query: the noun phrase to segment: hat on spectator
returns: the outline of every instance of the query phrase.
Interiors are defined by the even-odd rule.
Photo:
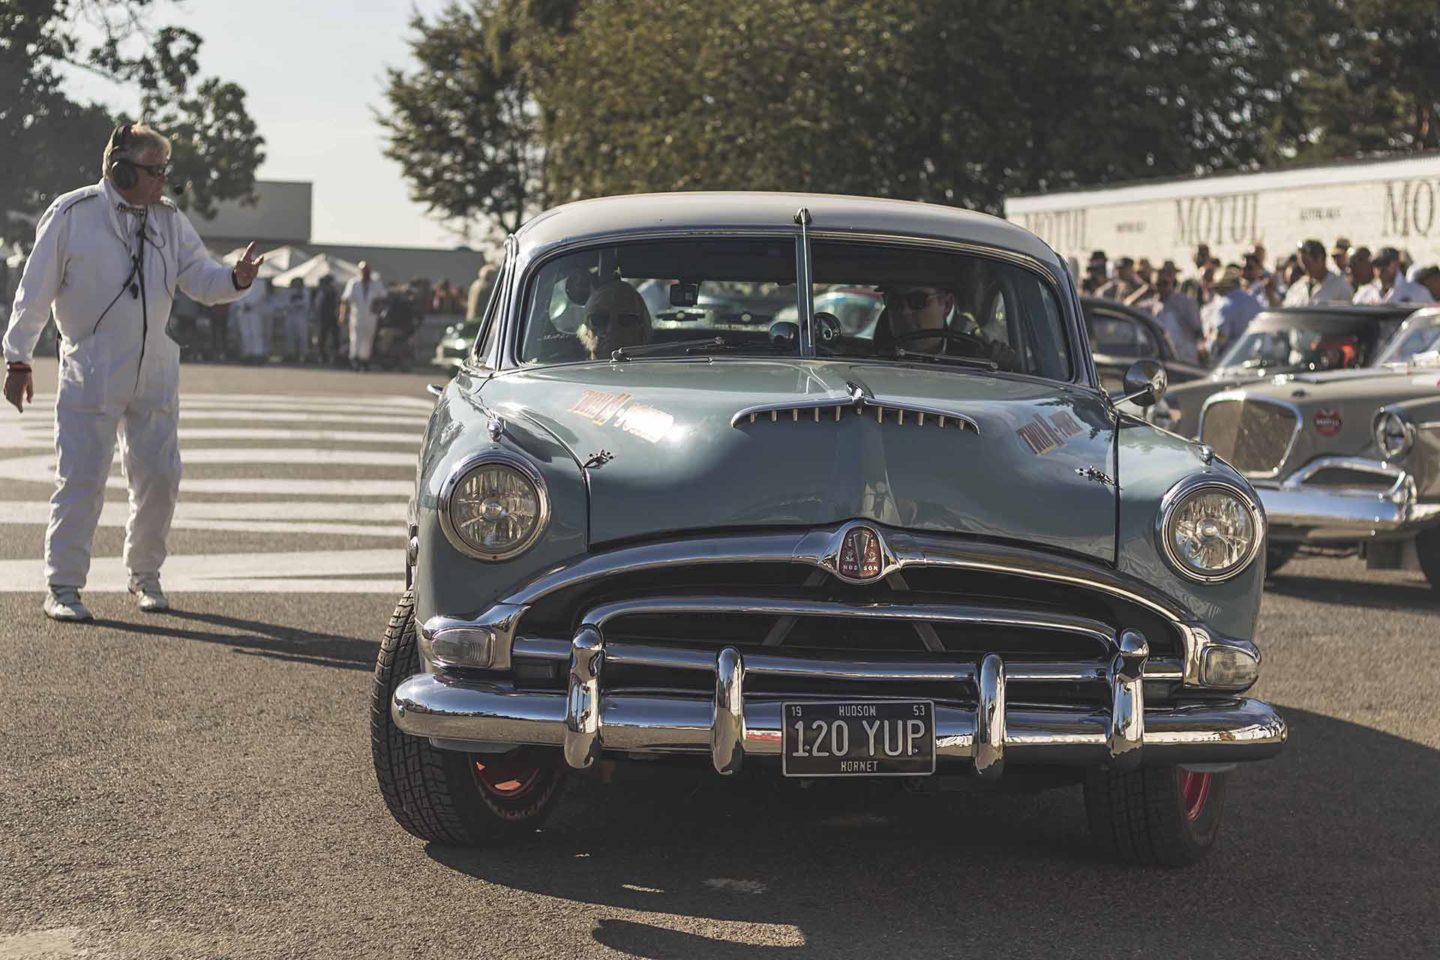
[[[1213,283],[1214,288],[1221,291],[1238,288],[1243,282],[1241,267],[1232,263],[1226,265],[1223,270],[1215,279]]]
[[[1400,261],[1400,253],[1395,247],[1383,247],[1376,251],[1372,259],[1373,264],[1377,267]]]
[[[1345,252],[1349,250],[1351,246],[1351,242],[1345,237],[1338,237],[1332,246],[1331,253],[1340,252]]]

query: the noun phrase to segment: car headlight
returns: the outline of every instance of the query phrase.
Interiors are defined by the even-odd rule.
[[[482,560],[497,561],[511,558],[525,551],[539,538],[549,520],[549,501],[542,475],[527,461],[509,453],[492,451],[461,464],[447,477],[440,494],[439,515],[443,529],[454,546],[465,554]]]
[[[1381,411],[1375,418],[1373,429],[1376,446],[1388,461],[1401,457],[1409,451],[1414,442],[1414,426],[1398,413],[1391,411]]]
[[[1163,554],[1175,569],[1190,579],[1202,582],[1219,582],[1237,575],[1253,561],[1264,539],[1264,514],[1254,499],[1232,484],[1215,481],[1183,482],[1171,490],[1162,501],[1158,529]]]

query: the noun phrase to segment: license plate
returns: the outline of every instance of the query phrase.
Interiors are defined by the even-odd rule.
[[[866,701],[808,702],[787,702],[781,706],[784,720],[782,763],[783,775],[797,777],[882,776],[915,776],[935,773],[934,705],[929,701]]]

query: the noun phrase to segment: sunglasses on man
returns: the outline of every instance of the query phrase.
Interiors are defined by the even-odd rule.
[[[158,179],[166,179],[173,168],[173,164],[169,160],[161,164],[151,165],[136,163],[132,161],[127,161],[132,166],[140,170],[144,171],[152,177]]]
[[[932,299],[940,295],[936,291],[919,289],[904,291],[893,289],[883,289],[881,294],[887,305],[893,308],[904,307],[912,311],[919,311],[925,308]]]
[[[587,314],[586,323],[591,330],[598,334],[604,334],[610,329],[612,322],[619,328],[629,330],[637,329],[642,323],[639,313],[633,312],[613,312],[606,310],[598,310]]]

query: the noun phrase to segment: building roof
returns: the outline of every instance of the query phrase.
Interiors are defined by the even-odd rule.
[[[522,250],[532,254],[552,246],[586,239],[692,228],[732,230],[795,230],[795,215],[803,206],[812,215],[810,228],[814,233],[894,234],[966,241],[1020,253],[1049,264],[1057,263],[1055,255],[1042,240],[1016,225],[995,217],[955,207],[898,200],[832,195],[733,191],[625,195],[579,201],[556,207],[529,220],[516,235]]]

